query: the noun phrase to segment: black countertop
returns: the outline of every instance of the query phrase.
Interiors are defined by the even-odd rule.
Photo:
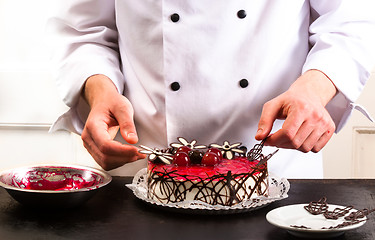
[[[268,239],[273,240],[298,239],[287,232],[272,225],[267,222],[265,216],[271,209],[291,204],[308,203],[313,200],[317,200],[326,195],[328,203],[340,205],[354,205],[357,209],[370,208],[375,208],[375,180],[289,180],[291,186],[288,198],[274,203],[255,211],[230,215],[200,215],[184,214],[161,210],[145,203],[135,197],[132,192],[124,184],[132,182],[130,177],[114,177],[112,182],[104,188],[99,190],[95,196],[81,206],[76,208],[63,210],[39,210],[21,205],[10,197],[4,189],[0,189],[0,239],[51,239],[55,240],[64,239],[111,239],[150,239],[154,240],[163,239],[213,239],[217,240],[222,239],[228,240],[245,239]],[[364,226],[347,232],[343,235],[333,239],[358,240],[375,239],[375,213],[372,213]]]

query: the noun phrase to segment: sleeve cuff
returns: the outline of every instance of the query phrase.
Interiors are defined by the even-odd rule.
[[[338,95],[327,104],[326,108],[327,110],[330,114],[334,122],[335,122],[336,128],[335,132],[337,133],[345,126],[352,114],[354,110],[358,110],[360,112],[367,118],[372,122],[374,122],[373,118],[364,107],[358,104],[349,101],[345,98],[343,94],[339,93]]]
[[[85,124],[89,111],[89,106],[83,98],[80,98],[77,105],[73,107],[72,107],[66,112],[59,117],[53,124],[49,130],[50,134],[51,133],[58,131],[67,131],[75,133],[79,135],[81,135],[82,132],[84,128]]]

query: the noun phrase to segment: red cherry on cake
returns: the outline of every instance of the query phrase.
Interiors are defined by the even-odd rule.
[[[206,151],[209,152],[211,152],[217,155],[218,156],[220,161],[221,161],[223,157],[221,151],[217,148],[210,148]]]
[[[178,148],[176,152],[176,153],[183,152],[187,154],[189,154],[189,153],[191,150],[192,149],[187,146],[182,146]]]
[[[207,151],[204,155],[202,159],[201,164],[207,166],[213,166],[217,165],[220,161],[220,160],[217,154],[213,153],[214,152],[209,152]]]
[[[173,163],[177,165],[178,166],[188,166],[190,163],[190,159],[187,153],[183,152],[177,152],[173,157]]]

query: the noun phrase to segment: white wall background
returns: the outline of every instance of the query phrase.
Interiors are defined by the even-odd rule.
[[[48,15],[48,5],[52,1],[46,0],[0,0],[0,27],[1,31],[0,42],[0,169],[8,168],[17,166],[44,163],[67,163],[82,164],[97,167],[83,147],[78,136],[64,132],[49,134],[48,129],[61,113],[67,110],[58,95],[50,68],[50,56],[46,42],[45,33],[45,26]]]
[[[375,123],[371,122],[360,113],[355,110],[352,116],[344,128],[336,135],[334,135],[328,144],[324,149],[323,153],[324,165],[324,178],[375,178]],[[358,103],[365,107],[372,117],[375,118],[375,70],[374,68],[372,75],[368,81],[363,92],[357,102]]]
[[[48,4],[54,1],[48,0],[0,0],[0,27],[1,31],[0,44],[0,170],[21,165],[41,163],[69,163],[80,164],[98,167],[85,150],[78,136],[63,132],[48,134],[49,127],[66,108],[59,98],[50,69],[50,63],[49,52],[44,41],[45,25],[48,14]],[[339,134],[335,135],[324,151],[325,178],[348,178],[375,177],[375,125],[358,113],[354,113],[352,118],[344,129]],[[375,116],[375,105],[373,105],[375,88],[375,72],[359,101],[362,105],[366,106],[372,116]]]

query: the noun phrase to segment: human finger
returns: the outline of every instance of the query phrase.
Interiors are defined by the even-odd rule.
[[[304,115],[299,112],[298,110],[290,109],[284,122],[281,129],[277,131],[268,138],[265,145],[280,147],[281,148],[298,148],[307,137],[310,133],[310,129],[305,122]]]
[[[331,138],[334,132],[335,131],[326,131],[321,137],[312,149],[311,151],[315,153],[316,153],[320,151],[324,148]]]
[[[272,129],[274,121],[279,117],[280,113],[281,106],[279,101],[276,101],[272,100],[268,102],[266,102],[263,106],[263,107],[260,119],[258,125],[258,129],[256,134],[255,137],[256,140],[262,140],[267,137],[270,133]]]
[[[325,145],[326,145],[333,135],[335,131],[335,125],[332,119],[330,117],[330,120],[328,124],[328,126],[326,130],[321,136],[311,151],[316,153],[323,149]]]
[[[95,160],[102,168],[106,170],[110,170],[121,166],[127,163],[136,161],[137,160],[142,159],[146,157],[144,154],[140,154],[137,148],[133,146],[129,145],[125,145],[118,142],[112,140],[112,141],[108,142],[108,146],[113,145],[118,145],[117,151],[107,150],[112,147],[104,148],[99,148],[95,142],[90,136],[86,134],[87,135],[82,135],[84,139],[83,143],[88,152],[92,155]]]
[[[113,140],[109,133],[105,131],[101,131],[99,130],[104,128],[96,127],[95,126],[99,126],[101,124],[94,124],[94,130],[88,132],[92,134],[90,136],[94,143],[97,147],[101,153],[108,155],[119,156],[125,156],[129,154],[129,151],[133,151],[138,148],[131,145],[125,144],[123,144],[117,141]]]
[[[135,126],[133,118],[134,113],[133,108],[130,102],[124,97],[122,99],[123,101],[121,107],[116,108],[112,111],[117,121],[120,128],[120,132],[125,141],[131,144],[134,144],[138,142],[138,137]]]
[[[120,142],[113,140],[114,136],[112,132],[116,132],[112,129],[118,129],[117,121],[111,118],[108,120],[104,120],[95,117],[95,112],[92,112],[92,116],[88,117],[84,130],[82,134],[82,140],[85,142],[92,142],[91,145],[95,145],[99,150],[103,154],[115,156],[126,156],[129,151],[135,151],[136,147],[129,145],[120,143]]]
[[[297,146],[293,145],[293,148],[305,153],[311,151],[318,141],[322,135],[321,131],[317,130],[318,129],[313,129],[303,142],[301,142],[300,146]]]
[[[311,151],[316,152],[321,150],[327,143],[333,134],[334,133],[335,125],[328,112],[324,111],[322,115],[314,114],[321,117],[313,117],[313,115],[305,115],[310,116],[305,119],[299,128],[294,137],[287,137],[283,136],[282,131],[280,130],[267,140],[267,144],[270,145],[276,146],[281,148],[296,149],[302,152],[307,152]],[[282,129],[286,127],[290,127],[290,125],[286,123]]]
[[[308,129],[311,129],[308,137],[304,140],[299,148],[295,148],[303,152],[307,152],[311,151],[314,147],[317,149],[324,146],[328,141],[331,137],[327,138],[326,136],[332,136],[334,131],[335,125],[331,117],[324,107],[311,112],[310,117],[305,121],[309,124],[306,124]],[[326,133],[330,133],[330,135],[325,135]],[[297,138],[299,134],[297,132]],[[318,142],[320,144],[317,146]]]

